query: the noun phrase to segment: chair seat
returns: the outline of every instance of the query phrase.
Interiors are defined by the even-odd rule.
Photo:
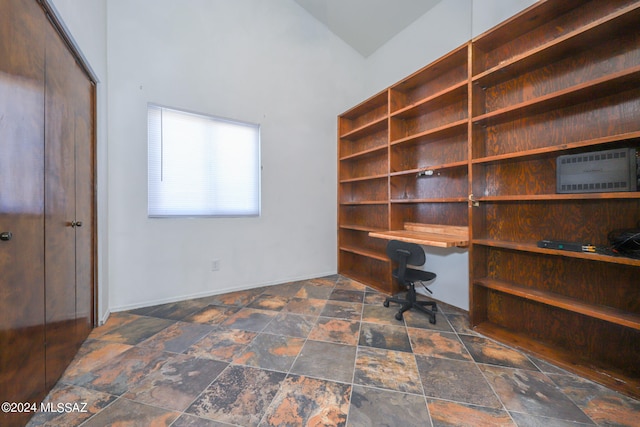
[[[436,278],[436,274],[431,272],[425,271],[409,268],[407,268],[405,274],[405,282],[411,282],[411,283],[419,281],[424,281],[422,282],[430,281]],[[398,269],[394,269],[392,273],[393,277],[397,279],[398,277]]]

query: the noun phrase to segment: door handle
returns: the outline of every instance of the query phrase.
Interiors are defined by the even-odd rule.
[[[75,228],[76,227],[82,227],[82,222],[80,221],[72,221],[71,223],[71,227]]]
[[[8,231],[4,231],[6,232],[0,232],[0,241],[10,241],[12,238],[13,237],[12,232]]]

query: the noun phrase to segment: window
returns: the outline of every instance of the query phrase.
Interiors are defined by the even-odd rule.
[[[199,216],[258,216],[260,212],[260,129],[259,125],[240,122],[148,104],[148,217]]]

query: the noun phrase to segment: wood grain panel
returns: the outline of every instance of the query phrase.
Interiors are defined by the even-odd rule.
[[[483,112],[493,111],[536,98],[607,76],[613,70],[622,70],[634,67],[640,64],[640,35],[636,32],[627,32],[624,27],[615,29],[622,34],[611,34],[606,38],[602,38],[599,43],[593,44],[586,49],[577,49],[570,55],[556,62],[543,64],[511,79],[485,88],[485,107]]]
[[[623,0],[612,2],[603,2],[599,0],[593,0],[588,2],[580,1],[565,1],[559,2],[549,2],[547,7],[540,8],[540,12],[529,19],[521,25],[516,24],[507,34],[501,33],[493,37],[487,37],[479,42],[474,57],[476,73],[491,68],[516,56],[534,49],[580,28],[630,4],[634,3],[634,0]]]
[[[518,242],[536,242],[543,239],[582,242],[602,246],[608,246],[607,235],[611,230],[635,227],[637,219],[640,214],[640,199],[594,199],[592,200],[576,200],[544,201],[505,203],[483,203],[486,216],[486,238]]]
[[[43,28],[48,25],[37,3],[30,1],[1,1],[0,9],[0,231],[10,231],[14,235],[10,241],[0,241],[0,402],[23,402],[38,401],[45,396],[44,309],[44,268],[43,264],[44,224],[44,39]],[[0,426],[24,425],[31,414],[8,413],[0,412]]]
[[[392,176],[390,180],[390,195],[392,200],[404,200],[455,197],[466,198],[468,194],[468,178],[466,165],[465,167],[450,168],[438,170],[431,176],[417,177],[415,173],[404,175]]]
[[[619,342],[634,343],[640,342],[640,331],[634,330],[538,303],[525,300],[498,292],[488,291],[488,322],[525,334],[533,339],[558,348],[560,353],[567,351],[581,356],[583,363],[603,369],[612,369],[633,378],[640,378],[640,365],[626,362],[632,360],[640,360],[640,346],[620,346]]]
[[[533,253],[496,249],[491,247],[487,260],[487,276],[493,278],[515,283],[532,288],[551,292],[593,304],[613,307],[633,313],[640,314],[640,289],[637,285],[637,268],[633,267],[578,259],[566,259],[562,257]],[[616,277],[615,281],[611,282],[610,277]]]
[[[467,160],[467,137],[466,128],[455,131],[452,135],[433,136],[429,136],[412,141],[394,145],[391,148],[391,172],[396,172],[431,167],[448,163],[459,162]]]
[[[45,262],[46,270],[45,280],[46,316],[47,365],[47,387],[53,386],[75,354],[77,348],[74,341],[75,331],[76,305],[75,230],[70,226],[76,218],[75,169],[75,112],[72,93],[75,82],[75,60],[52,28],[48,28],[46,51],[45,147],[46,159],[45,201],[46,220]]]
[[[640,86],[623,92],[614,94],[575,105],[530,116],[524,117],[511,121],[488,126],[480,133],[473,133],[484,140],[473,143],[476,147],[480,145],[485,148],[474,148],[474,152],[483,152],[488,156],[511,153],[539,148],[556,146],[568,143],[636,131],[640,130],[640,123],[637,119],[637,115],[640,110]]]

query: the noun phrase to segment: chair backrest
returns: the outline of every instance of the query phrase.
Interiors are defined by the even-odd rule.
[[[426,260],[425,253],[421,246],[417,244],[395,240],[390,240],[386,248],[387,256],[392,260],[401,263],[406,262],[408,264],[415,266],[420,266],[424,264]]]

